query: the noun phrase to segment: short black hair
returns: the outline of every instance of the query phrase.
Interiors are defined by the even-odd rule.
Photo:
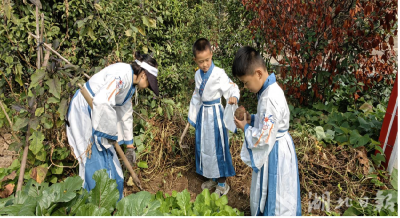
[[[192,49],[194,57],[196,57],[196,53],[199,52],[205,51],[205,50],[209,49],[211,52],[211,46],[210,42],[207,39],[203,38],[199,38],[201,39],[197,39],[196,41],[193,45]]]
[[[244,46],[238,50],[235,56],[232,67],[232,72],[233,76],[238,77],[240,77],[246,75],[252,75],[254,72],[254,68],[258,67],[262,67],[266,69],[265,61],[264,60],[258,51],[257,51],[253,48],[249,46]]]

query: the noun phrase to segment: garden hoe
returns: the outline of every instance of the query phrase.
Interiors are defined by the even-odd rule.
[[[138,188],[142,191],[143,189],[141,186],[140,180],[138,178],[136,174],[133,170],[123,151],[117,141],[116,143],[115,141],[114,145],[118,154],[122,159],[125,166],[129,171],[132,177],[133,181]],[[80,91],[91,108],[93,109],[93,100],[87,90],[80,84],[78,84]]]

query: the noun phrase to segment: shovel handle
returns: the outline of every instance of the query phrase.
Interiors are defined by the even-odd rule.
[[[180,147],[182,147],[182,143],[184,136],[185,136],[190,125],[188,122],[187,124],[180,139],[179,143]]]
[[[122,159],[125,166],[129,171],[132,177],[133,181],[138,188],[142,191],[143,189],[141,185],[140,181],[137,176],[129,162],[126,157],[122,149],[118,143],[119,142],[115,142],[114,145],[118,154]],[[93,100],[87,90],[80,84],[78,84],[81,93],[91,108],[93,109]]]
[[[140,181],[133,169],[131,165],[127,159],[122,149],[118,143],[119,142],[115,142],[114,145],[116,149],[117,152],[122,159],[125,166],[129,171],[132,177],[133,181],[135,184],[139,189],[139,190],[143,191],[143,189],[141,185]]]

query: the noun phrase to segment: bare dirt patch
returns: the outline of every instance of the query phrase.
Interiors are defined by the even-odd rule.
[[[14,141],[11,134],[9,133],[4,129],[0,129],[0,168],[6,168],[10,166],[12,164],[13,160],[18,158],[18,154],[14,151],[12,151],[8,150],[11,143],[15,142]]]

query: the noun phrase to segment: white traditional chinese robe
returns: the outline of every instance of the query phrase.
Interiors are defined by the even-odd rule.
[[[241,158],[247,165],[253,168],[250,199],[251,215],[301,215],[300,185],[299,181],[298,166],[294,143],[288,131],[289,127],[290,113],[283,91],[276,82],[275,75],[271,74],[257,95],[258,99],[257,114],[251,116],[251,124],[246,124],[245,129],[245,138],[241,152]]]
[[[69,126],[67,124],[67,131],[68,141],[79,161],[79,174],[84,181],[84,187],[90,190],[96,185],[92,177],[93,173],[100,169],[106,169],[112,179],[116,179],[121,198],[123,191],[123,174],[120,163],[113,146],[107,139],[116,141],[120,144],[133,144],[133,122],[132,111],[133,113],[131,98],[135,90],[133,83],[133,70],[129,64],[121,63],[116,63],[105,68],[93,76],[85,85],[93,100],[93,111],[90,107],[78,89],[70,103],[67,115]],[[88,145],[93,143],[90,159],[87,151]]]
[[[231,81],[223,69],[217,67],[212,63],[210,68],[206,73],[199,69],[195,75],[195,89],[190,103],[190,107],[188,115],[188,120],[190,124],[196,128],[196,147],[195,151],[196,161],[196,172],[201,175],[208,178],[216,178],[234,176],[235,172],[232,164],[232,160],[229,148],[228,134],[223,117],[224,109],[220,102],[222,96],[226,99],[232,97],[236,97],[239,101],[240,92],[236,84]]]

